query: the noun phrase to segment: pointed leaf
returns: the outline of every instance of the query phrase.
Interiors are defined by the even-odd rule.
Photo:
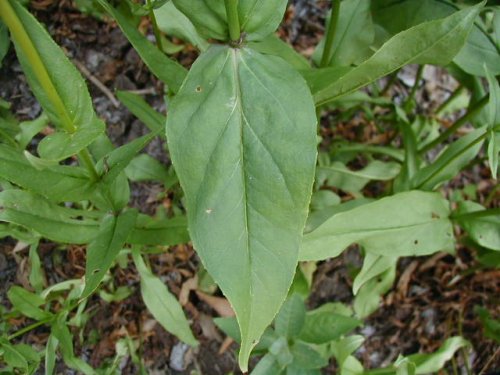
[[[32,166],[28,161],[24,155],[17,150],[4,145],[0,145],[0,177],[17,185],[27,190],[38,193],[55,202],[89,200],[94,194],[94,188],[85,171],[79,168],[64,166],[55,166],[41,171]]]
[[[345,0],[340,3],[340,14],[334,37],[330,60],[328,65],[333,66],[349,66],[353,64],[358,64],[371,55],[372,52],[370,48],[373,42],[375,34],[370,8],[371,0]],[[313,59],[318,66],[324,50],[325,39],[322,39],[318,45],[313,55]],[[331,19],[331,12],[328,21]]]
[[[84,244],[90,242],[97,233],[99,226],[99,222],[89,217],[86,211],[73,209],[62,207],[48,201],[41,196],[20,190],[13,190],[0,191],[0,221],[4,221],[24,226],[37,232],[42,236],[51,240],[64,243],[79,244]]]
[[[100,5],[116,20],[119,26],[129,41],[153,74],[166,84],[174,93],[178,91],[187,73],[185,69],[180,64],[169,58],[164,54],[155,46],[149,42],[145,36],[143,36],[121,11],[113,7],[105,0],[97,0]]]
[[[414,189],[429,190],[434,190],[442,184],[454,177],[472,160],[477,156],[481,148],[487,133],[486,127],[475,130],[452,143],[442,151],[440,155],[429,165],[419,170],[410,181],[410,187]]]
[[[85,287],[81,298],[86,298],[96,289],[106,273],[111,266],[115,258],[123,247],[131,230],[134,227],[138,213],[137,210],[127,210],[117,216],[110,214],[104,217],[100,226],[99,232],[87,248],[87,254],[85,278]]]
[[[22,314],[33,319],[38,320],[42,320],[50,317],[51,314],[39,308],[39,306],[45,303],[44,299],[37,295],[28,291],[21,287],[17,286],[12,286],[9,290],[7,294],[8,297],[13,306]]]
[[[283,61],[276,57],[263,55],[248,49],[233,49],[221,46],[213,46],[194,64],[182,89],[172,103],[167,122],[167,137],[173,162],[185,193],[191,237],[204,264],[233,306],[242,331],[241,366],[246,369],[249,353],[282,304],[292,281],[297,261],[297,253],[310,199],[316,156],[316,120],[313,102],[303,79]]]
[[[128,110],[148,127],[150,131],[154,132],[158,130],[164,130],[166,118],[161,114],[152,108],[143,98],[136,94],[130,92],[124,91],[117,91],[116,94],[117,98],[126,106]]]
[[[438,194],[415,191],[398,194],[334,215],[317,228],[304,236],[300,252],[300,260],[320,260],[337,256],[348,246],[353,243],[358,243],[368,251],[379,255],[392,256],[396,255],[403,256],[426,255],[445,249],[454,249],[452,224],[449,219],[449,203]]]
[[[296,294],[294,294],[285,302],[275,320],[275,329],[278,334],[287,338],[287,339],[291,339],[297,336],[302,329],[304,323],[306,310],[304,303],[300,297]]]
[[[461,227],[465,229],[473,240],[481,246],[494,250],[500,251],[500,215],[479,217],[469,216],[465,215],[468,213],[480,212],[486,210],[483,206],[477,203],[470,201],[465,201],[459,203],[457,220]]]
[[[353,292],[355,296],[361,287],[367,283],[370,280],[385,272],[385,271],[393,266],[394,262],[394,257],[388,256],[382,256],[375,254],[367,253],[365,257],[363,262],[363,266],[361,270],[356,276],[353,283]]]
[[[202,51],[206,50],[208,48],[209,44],[197,31],[191,21],[180,11],[176,7],[173,1],[169,1],[161,7],[154,10],[154,12],[158,25],[159,29],[169,36],[174,36],[192,44]]]
[[[393,179],[400,173],[401,167],[399,163],[393,162],[383,162],[375,160],[362,169],[355,172],[340,162],[335,162],[328,166],[321,166],[317,168],[317,180],[321,182],[326,180],[328,185],[350,192],[360,192],[370,181],[375,180],[385,181]]]
[[[11,31],[19,60],[32,90],[51,121],[62,131],[45,138],[39,145],[39,153],[43,158],[61,160],[77,153],[88,145],[104,131],[104,124],[95,114],[85,82],[80,74],[53,40],[42,25],[20,4],[15,1],[8,0],[2,3],[0,14],[5,13],[4,20]]]
[[[443,19],[423,23],[397,34],[383,45],[373,56],[326,87],[315,93],[314,97],[317,104],[321,105],[331,101],[338,97],[354,91],[392,72],[405,65],[413,63],[421,64],[425,63],[443,65],[449,63],[462,47],[472,27],[474,20],[483,6],[485,2],[455,13]]]
[[[197,346],[198,344],[191,331],[187,320],[181,306],[176,298],[169,291],[163,282],[151,273],[151,272],[146,266],[138,249],[134,249],[132,252],[135,264],[141,277],[141,291],[143,299],[148,309],[159,323],[169,332],[173,334],[186,343],[192,346]]]
[[[324,344],[338,339],[362,324],[362,322],[354,318],[326,311],[322,311],[314,313],[308,313],[306,317],[304,326],[299,338],[301,340],[309,343],[318,344]]]

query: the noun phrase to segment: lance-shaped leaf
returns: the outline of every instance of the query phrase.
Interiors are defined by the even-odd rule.
[[[85,171],[80,168],[65,166],[54,166],[42,171],[37,169],[30,164],[24,155],[15,149],[5,145],[0,145],[0,177],[23,188],[42,195],[49,199],[57,202],[68,201],[77,201],[89,199],[94,195],[95,187],[89,180]]]
[[[167,331],[172,333],[186,343],[192,346],[197,346],[198,342],[193,335],[190,328],[181,306],[175,296],[171,294],[165,284],[148,269],[137,247],[132,252],[134,262],[139,272],[141,280],[141,292],[144,302],[153,316]]]
[[[402,256],[425,255],[441,250],[453,249],[453,234],[452,225],[449,219],[449,203],[438,194],[415,191],[398,194],[334,215],[313,231],[305,235],[301,248],[300,260],[321,260],[337,256],[348,246],[353,243],[358,243],[372,253],[385,256]]]
[[[24,226],[37,232],[44,237],[59,242],[77,244],[85,244],[92,240],[96,234],[99,228],[99,222],[88,217],[91,214],[86,211],[67,208],[59,206],[45,199],[41,196],[17,189],[13,189],[0,192],[0,221],[13,223]],[[76,219],[79,217],[83,219]]]
[[[235,310],[242,334],[240,366],[246,369],[250,352],[283,303],[292,280],[297,262],[297,253],[310,199],[316,158],[316,119],[312,99],[303,78],[280,58],[262,55],[249,49],[234,49],[214,45],[194,65],[178,95],[174,100],[167,121],[167,138],[172,159],[186,196],[189,226],[194,245],[207,269],[218,283]]]
[[[397,34],[384,44],[374,55],[364,62],[327,86],[316,92],[314,96],[317,104],[321,105],[354,91],[388,74],[405,65],[413,63],[425,64],[424,63],[441,65],[449,63],[462,47],[472,27],[474,21],[485,2],[455,13],[443,19],[423,23]]]
[[[124,245],[130,232],[133,228],[138,214],[137,210],[125,210],[122,214],[116,216],[111,214],[104,217],[98,234],[89,245],[87,251],[87,255],[85,279],[85,288],[82,294],[82,298],[86,298],[95,290],[106,273],[111,266],[115,258]]]
[[[186,75],[186,70],[178,63],[170,59],[157,48],[147,40],[147,38],[141,34],[133,24],[121,11],[113,7],[105,0],[97,0],[100,5],[115,19],[123,32],[134,48],[151,71],[151,72],[167,85],[170,90],[177,92],[182,82]]]
[[[9,0],[0,3],[0,14],[10,30],[19,60],[32,90],[38,100],[50,119],[61,131],[43,139],[39,146],[40,156],[47,159],[60,160],[78,153],[104,132],[104,124],[95,114],[85,82],[80,74],[67,58],[62,50],[56,44],[41,24],[18,2]]]

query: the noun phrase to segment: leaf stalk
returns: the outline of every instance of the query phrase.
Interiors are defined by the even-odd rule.
[[[332,0],[332,7],[330,19],[328,26],[324,48],[320,64],[320,67],[324,67],[328,66],[331,60],[332,56],[331,56],[339,18],[340,8],[340,0]]]
[[[229,28],[229,33],[230,39],[233,44],[239,44],[241,37],[241,32],[238,11],[238,0],[224,0],[225,4],[226,11],[228,24]]]

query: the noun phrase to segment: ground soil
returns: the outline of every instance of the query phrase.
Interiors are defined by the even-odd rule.
[[[495,314],[500,314],[498,299],[500,287],[500,271],[482,268],[477,262],[474,248],[459,247],[456,255],[440,254],[429,257],[403,259],[399,262],[397,283],[381,302],[381,308],[367,319],[360,333],[368,338],[356,355],[368,369],[388,365],[400,354],[434,351],[448,337],[461,334],[473,343],[473,350],[467,352],[475,374],[500,371],[499,347],[483,336],[481,324],[473,310],[476,305],[486,307]],[[75,352],[96,368],[114,355],[114,343],[126,334],[141,341],[140,351],[151,374],[188,374],[195,368],[208,375],[238,373],[234,344],[224,351],[224,335],[214,327],[211,317],[217,316],[217,310],[192,291],[184,306],[187,315],[193,322],[193,329],[201,344],[196,350],[189,349],[155,323],[143,305],[139,292],[118,303],[107,303],[98,297],[92,297],[87,306],[92,313],[84,333],[86,340],[76,343]],[[70,0],[38,0],[32,2],[32,10],[71,59],[112,92],[117,89],[132,90],[141,93],[154,108],[165,113],[162,84],[152,76],[116,25],[80,13]],[[320,263],[314,277],[313,292],[308,301],[309,308],[314,308],[326,302],[353,302],[351,269],[361,266],[358,249],[352,248],[338,258]],[[305,55],[311,55],[314,46],[322,35],[327,2],[296,0],[289,10],[279,34]],[[145,133],[148,129],[122,106],[115,107],[108,93],[90,83],[89,87],[97,113],[106,121],[108,135],[116,145],[124,144]],[[0,71],[0,97],[10,102],[17,117],[23,120],[36,118],[42,112],[27,85],[12,50],[6,58]],[[174,293],[179,295],[184,283],[196,274],[199,263],[195,253],[189,245],[182,245],[150,258],[154,273],[160,276]],[[85,264],[85,248],[77,246],[63,247],[44,241],[39,250],[49,285],[68,279],[83,277]],[[13,252],[17,243],[8,239],[0,241],[0,300],[7,304],[6,292],[12,284],[27,285],[26,252]],[[156,206],[169,203],[166,197],[158,198],[162,186],[151,184],[133,184],[131,204],[146,213],[154,212]],[[350,139],[355,134],[366,136],[369,132],[358,130],[367,123],[357,117],[337,124],[336,130],[332,130],[333,123],[340,115],[334,111],[324,114],[321,131],[326,135],[336,132]],[[459,177],[452,183],[458,186],[471,182],[481,185],[479,200],[484,201],[492,188],[492,182],[486,182],[479,168]],[[134,267],[113,269],[114,285],[138,287],[138,278]],[[22,337],[23,342],[42,348],[49,333],[47,328],[41,327]],[[164,163],[170,163],[162,141],[154,140],[145,151]],[[197,56],[189,47],[176,56],[187,68]],[[137,374],[139,369],[130,361],[125,361],[120,366],[122,374]],[[455,365],[464,373],[463,352],[455,358]],[[431,96],[421,91],[426,108],[433,105]],[[377,195],[379,186],[372,184],[366,194]],[[397,96],[406,91],[402,82],[392,94]],[[335,374],[336,368],[333,361],[324,374]],[[72,374],[62,363],[58,363],[60,373]],[[148,23],[140,25],[146,33],[152,34]],[[21,329],[29,321],[12,322]]]

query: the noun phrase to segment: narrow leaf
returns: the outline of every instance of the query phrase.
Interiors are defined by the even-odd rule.
[[[64,166],[56,166],[41,171],[32,166],[28,161],[24,155],[17,150],[4,145],[0,145],[0,177],[30,191],[38,193],[55,202],[88,200],[94,195],[95,187],[90,181],[85,171],[79,168]]]
[[[444,149],[440,155],[429,165],[419,170],[410,181],[410,187],[415,189],[428,190],[434,190],[446,181],[454,177],[472,160],[476,157],[480,150],[484,141],[486,134],[486,128],[481,128],[473,131],[454,142]]]
[[[314,98],[318,106],[331,101],[338,97],[354,91],[394,71],[403,66],[411,63],[444,65],[450,62],[462,47],[472,27],[474,21],[479,12],[484,5],[484,0],[482,3],[455,13],[443,19],[422,23],[396,35],[383,45],[373,56],[326,87],[315,93]]]
[[[41,320],[49,318],[51,314],[39,308],[39,306],[45,303],[44,299],[37,295],[28,291],[21,287],[17,286],[12,286],[9,290],[7,294],[8,297],[13,306],[22,314],[33,319],[37,320]]]
[[[131,113],[141,121],[153,132],[160,130],[164,130],[166,118],[161,114],[155,110],[143,99],[138,95],[130,92],[124,91],[117,91],[116,94],[117,98],[124,104]]]
[[[114,8],[105,0],[97,0],[100,5],[115,19],[123,32],[132,45],[141,57],[144,62],[155,76],[165,83],[174,93],[178,91],[186,75],[186,69],[176,62],[170,59],[146,39],[125,16],[120,10]]]
[[[300,260],[320,260],[337,256],[348,246],[353,243],[357,243],[372,253],[385,256],[403,256],[426,255],[444,249],[454,249],[452,224],[449,219],[449,203],[438,194],[413,191],[398,194],[334,215],[317,228],[304,236],[300,253]]]
[[[186,343],[192,346],[197,346],[198,342],[194,337],[190,329],[189,324],[177,299],[169,291],[163,282],[152,274],[146,266],[138,249],[134,249],[132,254],[137,268],[141,277],[141,291],[143,299],[148,309],[158,322],[169,332],[173,334]]]
[[[104,276],[111,266],[115,258],[124,245],[129,233],[134,226],[138,212],[135,210],[128,210],[117,216],[110,214],[104,217],[100,226],[99,232],[87,248],[87,256],[85,278],[85,287],[81,298],[86,298],[96,289]]]
[[[39,146],[39,154],[44,158],[60,160],[76,154],[88,145],[104,131],[104,124],[95,114],[85,82],[80,74],[67,58],[62,50],[55,43],[45,29],[22,5],[15,1],[9,0],[3,2],[0,6],[0,14],[4,14],[4,20],[9,28],[16,47],[17,55],[31,87],[35,95],[51,121],[59,128],[63,130],[43,139]]]
[[[242,369],[246,370],[248,357],[253,347],[282,304],[292,281],[297,261],[297,253],[310,199],[316,156],[316,119],[313,102],[303,79],[280,58],[260,54],[249,49],[233,49],[221,46],[213,46],[194,64],[182,89],[172,103],[167,122],[167,138],[173,162],[185,193],[190,231],[194,245],[207,269],[217,282],[235,310],[242,333],[242,344],[239,357]]]
[[[48,201],[41,196],[20,190],[7,190],[0,193],[0,221],[4,221],[24,226],[37,232],[44,237],[57,242],[76,244],[84,244],[90,242],[96,234],[99,228],[99,222],[86,215],[85,211],[62,207]]]

